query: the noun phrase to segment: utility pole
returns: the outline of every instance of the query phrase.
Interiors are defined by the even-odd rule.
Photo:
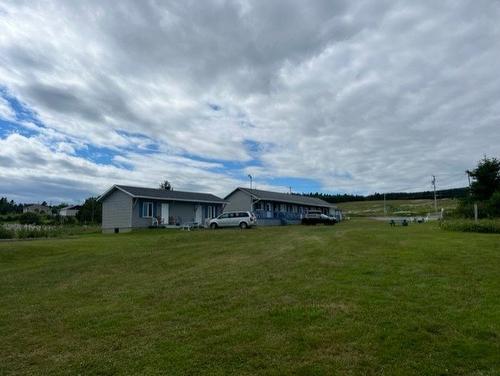
[[[436,189],[436,179],[435,175],[432,175],[432,182],[431,180],[434,190],[434,205],[435,211],[437,214],[437,206]]]
[[[248,174],[248,177],[250,181],[250,189],[252,189],[252,185],[253,179],[252,175]]]
[[[468,194],[469,192],[469,197],[472,196],[471,189],[471,175],[470,177],[471,172],[468,170],[465,171],[465,172],[467,176],[468,180],[468,185],[469,189]]]
[[[466,169],[467,178],[468,176],[469,190],[469,197],[472,197],[471,184],[471,171],[467,170]],[[477,203],[475,203],[473,204],[474,218],[475,222],[479,221],[478,220],[478,208]]]
[[[387,216],[386,200],[386,195],[384,192],[383,196],[384,202],[384,216]]]
[[[292,194],[292,188],[293,187],[289,186],[289,193]]]

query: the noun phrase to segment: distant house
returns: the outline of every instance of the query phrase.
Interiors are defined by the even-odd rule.
[[[100,196],[98,200],[102,202],[102,232],[122,232],[129,231],[134,228],[142,228],[157,224],[168,226],[174,226],[196,222],[202,224],[206,224],[208,220],[217,216],[222,212],[225,201],[213,194],[138,187],[115,185]]]
[[[34,213],[38,213],[51,214],[51,209],[49,206],[38,204],[27,204],[29,205],[24,205],[23,209],[23,213],[31,212]]]
[[[319,210],[325,214],[336,216],[340,221],[341,217],[341,212],[336,206],[318,198],[294,194],[283,193],[254,189],[238,187],[224,198],[229,203],[225,206],[224,211],[253,211],[257,217],[259,225],[277,225],[283,223],[295,224],[300,222],[304,214],[310,210]]]
[[[71,206],[68,206],[60,209],[59,211],[59,215],[62,217],[75,217],[81,208],[81,206],[79,205],[75,205]]]

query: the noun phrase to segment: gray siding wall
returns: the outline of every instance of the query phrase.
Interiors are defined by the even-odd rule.
[[[239,211],[237,210],[246,211],[251,211],[252,199],[250,195],[244,192],[237,190],[225,199],[229,202],[224,208],[224,212],[231,211]]]
[[[143,203],[146,202],[153,202],[153,206],[157,205],[156,201],[150,200],[141,200],[136,198],[133,202],[132,215],[132,227],[135,228],[144,228],[149,226],[152,225],[152,218],[146,218],[142,217]]]
[[[108,196],[102,203],[102,227],[103,231],[112,230],[115,228],[125,229],[131,227],[132,199],[130,196],[118,190],[116,190]]]

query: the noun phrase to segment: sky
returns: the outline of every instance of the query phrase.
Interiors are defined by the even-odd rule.
[[[237,186],[248,186],[250,173],[257,188],[296,192],[357,193],[430,190],[431,175],[436,175],[438,189],[464,186],[468,183],[464,170],[472,168],[484,156],[500,156],[500,2],[495,0],[454,1],[291,1],[210,0],[198,1],[71,1],[1,0],[0,5],[0,195],[22,202],[79,202],[86,197],[102,193],[114,183],[154,187],[167,178],[176,190],[211,192],[223,197]]]

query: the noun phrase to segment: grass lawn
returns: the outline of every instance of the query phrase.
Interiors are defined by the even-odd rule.
[[[423,199],[411,200],[387,200],[386,202],[387,214],[397,216],[423,216],[435,212],[434,205],[434,200]],[[340,203],[335,204],[344,211],[344,215],[356,217],[363,217],[384,216],[384,200],[376,200],[374,201],[361,201]],[[447,212],[456,209],[459,200],[453,199],[437,199],[438,212],[442,208]]]
[[[157,374],[330,375],[500,375],[500,235],[443,232],[433,223],[392,228],[386,223],[358,219],[331,227],[290,226],[286,227],[189,232],[169,230],[113,235],[94,234],[65,239],[0,243],[0,374],[65,375]]]

